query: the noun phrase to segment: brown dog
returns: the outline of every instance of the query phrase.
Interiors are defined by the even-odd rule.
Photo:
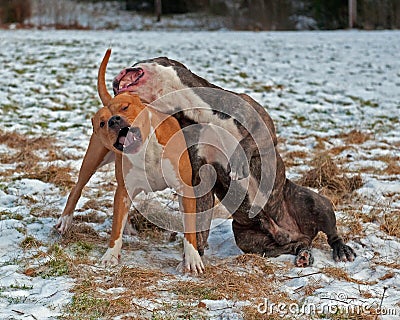
[[[108,250],[102,258],[102,265],[114,265],[119,262],[122,240],[122,232],[126,223],[132,199],[142,191],[146,193],[162,190],[168,187],[174,188],[179,195],[180,207],[184,215],[184,268],[189,271],[203,273],[204,266],[197,250],[196,235],[196,202],[192,186],[192,168],[186,146],[186,142],[178,122],[175,118],[163,114],[141,103],[139,96],[128,93],[122,94],[112,99],[106,90],[104,78],[106,66],[111,52],[107,51],[100,67],[98,85],[99,94],[105,106],[96,113],[92,120],[94,132],[91,144],[95,144],[100,149],[95,152],[106,154],[110,151],[115,154],[115,171],[117,182],[117,189],[115,194],[113,220],[111,236]],[[72,213],[76,203],[69,199],[70,207],[67,206],[59,220],[57,227],[61,232],[68,228],[72,220]],[[79,197],[82,177],[80,176],[76,187],[71,193],[70,198]],[[78,194],[73,194],[74,190],[79,190]],[[66,210],[72,208],[72,211]]]

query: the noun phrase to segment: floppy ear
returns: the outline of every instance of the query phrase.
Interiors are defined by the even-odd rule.
[[[91,120],[93,131],[95,134],[94,118],[95,117],[92,117]]]

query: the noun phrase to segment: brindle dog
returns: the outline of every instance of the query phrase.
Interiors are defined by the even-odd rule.
[[[277,149],[277,141],[274,124],[266,110],[248,95],[229,92],[244,100],[256,111],[269,131],[271,143],[266,145],[266,149],[261,151],[255,147],[254,139],[260,138],[249,135],[238,122],[233,122],[244,137],[240,142],[249,161],[249,172],[240,169],[240,164],[235,163],[235,152],[229,166],[225,167],[219,162],[211,162],[217,173],[217,179],[212,191],[208,193],[198,200],[198,213],[214,206],[214,193],[233,215],[233,230],[238,248],[247,253],[256,253],[271,257],[287,253],[296,255],[295,265],[304,267],[310,265],[313,260],[310,249],[311,243],[319,231],[324,232],[333,251],[334,261],[353,261],[356,256],[352,248],[344,244],[337,232],[334,210],[328,199],[308,189],[295,184],[286,178],[284,165]],[[214,117],[206,120],[220,124],[224,117],[220,114],[237,115],[245,113],[240,119],[247,122],[247,126],[255,127],[259,124],[251,123],[252,119],[239,103],[232,105],[232,99],[227,103],[217,98],[211,99],[196,88],[210,88],[227,92],[193,73],[180,62],[162,57],[139,62],[128,68],[122,70],[112,83],[115,95],[127,91],[139,94],[142,99],[164,112],[172,114],[177,118],[182,128],[203,121],[187,110],[177,111],[162,97],[180,89],[189,89],[196,96],[206,103],[214,112]],[[239,203],[235,203],[235,198],[228,195],[233,186],[235,190],[242,188],[236,182],[249,174],[259,182],[261,178],[262,157],[266,154],[275,161],[274,172],[267,172],[266,177],[275,177],[268,199],[255,217],[250,214],[254,205],[254,198],[250,196],[248,190],[244,199]],[[199,170],[202,165],[209,162],[199,151],[199,147],[191,146],[189,150],[194,174],[193,185],[200,184]],[[202,255],[208,235],[208,231],[198,233],[199,250]],[[185,138],[189,141],[198,139],[201,133],[185,130]],[[206,219],[200,223],[209,225],[210,221]],[[236,173],[232,175],[233,166]],[[259,188],[264,189],[262,183]]]

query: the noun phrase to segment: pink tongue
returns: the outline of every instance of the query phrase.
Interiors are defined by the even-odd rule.
[[[130,132],[128,132],[126,138],[126,145],[129,145],[133,143],[135,139],[133,134]]]
[[[119,139],[119,143],[123,145],[124,145],[125,141],[125,137],[123,136],[122,135]]]

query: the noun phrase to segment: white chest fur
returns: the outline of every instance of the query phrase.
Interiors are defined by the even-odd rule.
[[[169,187],[176,190],[180,189],[179,175],[176,171],[170,160],[162,157],[163,151],[163,146],[158,141],[152,128],[149,137],[145,140],[141,149],[138,153],[131,155],[126,155],[123,157],[124,165],[124,177],[126,188],[131,193],[137,194],[142,191],[146,193],[163,190]]]

